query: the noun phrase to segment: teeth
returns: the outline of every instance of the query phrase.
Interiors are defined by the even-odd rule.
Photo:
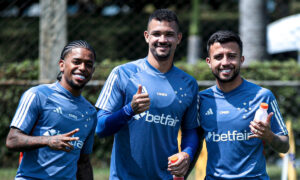
[[[230,69],[228,70],[221,70],[221,72],[228,73],[231,71]]]
[[[81,75],[75,75],[75,77],[77,77],[81,79],[85,79],[85,77]]]

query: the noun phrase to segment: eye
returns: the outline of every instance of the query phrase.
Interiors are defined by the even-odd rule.
[[[223,57],[223,55],[219,54],[217,55],[216,56],[215,54],[214,59],[219,60],[221,60]]]
[[[165,35],[168,37],[173,37],[174,35],[174,33],[170,32]]]
[[[237,55],[235,54],[229,54],[228,57],[229,59],[233,59],[236,58]]]
[[[161,36],[160,35],[160,33],[158,32],[154,32],[153,31],[152,36],[157,37]]]
[[[80,65],[81,63],[81,61],[77,60],[73,60],[72,63],[76,65]]]
[[[89,62],[84,64],[87,66],[85,67],[89,68],[93,68],[93,66],[94,64]]]

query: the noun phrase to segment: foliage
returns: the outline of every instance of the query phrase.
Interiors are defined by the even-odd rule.
[[[17,107],[20,97],[29,86],[21,85],[1,85],[0,88],[0,130],[0,142],[3,146],[0,146],[0,166],[17,166],[18,153],[9,152],[5,146],[5,139],[9,129],[8,127]],[[252,64],[247,67],[242,68],[241,73],[246,79],[257,80],[265,80],[300,81],[300,67],[295,60],[289,60],[284,62],[275,61],[269,62],[257,62]],[[295,138],[299,137],[300,133],[300,125],[298,109],[300,105],[299,87],[278,87],[267,87],[273,92],[277,99],[282,113],[285,119],[290,119],[294,122],[293,127],[295,131]],[[8,80],[38,80],[38,60],[26,60],[26,61],[19,63],[4,64],[0,66],[0,82],[5,82]],[[112,146],[113,136],[100,139],[96,137],[95,139],[94,150],[91,161],[99,167],[107,166],[109,163]],[[176,66],[195,77],[198,81],[205,80],[215,80],[205,61],[201,60],[196,65],[189,65],[184,61],[179,61],[175,63]],[[128,62],[127,60],[119,61],[113,61],[106,59],[97,63],[93,79],[96,80],[105,80],[113,68],[121,64]],[[83,96],[87,98],[93,105],[96,102],[102,87],[96,86],[87,86],[83,92]],[[207,87],[199,87],[201,90]]]
[[[33,80],[33,79],[37,80],[38,78],[38,60],[33,60],[35,61],[29,60],[27,59],[20,63],[6,63],[1,66],[0,67],[0,80],[21,79],[19,80]]]
[[[148,13],[140,12],[142,13],[136,14],[132,13],[106,17],[83,14],[79,16],[74,16],[68,17],[67,26],[68,31],[67,40],[70,41],[78,39],[83,39],[90,43],[95,49],[97,56],[97,61],[108,58],[115,60],[128,59],[132,60],[137,58],[146,56],[147,44],[145,41],[143,34],[147,27]],[[1,28],[0,35],[0,64],[11,62],[21,62],[27,59],[33,60],[38,58],[39,44],[39,19],[34,17],[32,18],[0,18],[0,24]],[[211,34],[217,30],[224,29],[232,30],[238,33],[238,17],[236,14],[231,16],[221,15],[216,12],[214,13],[205,13],[210,15],[204,15],[200,17],[199,30],[203,42],[206,42]],[[183,38],[177,49],[176,56],[177,60],[182,59],[187,53],[188,29],[190,20],[189,13],[179,11],[178,16],[180,20],[181,30],[183,34]],[[202,46],[201,52],[205,52],[205,46]],[[203,58],[207,55],[205,53],[201,53]],[[213,14],[215,19],[209,18]]]
[[[300,80],[300,67],[295,60],[290,60],[284,61],[273,61],[255,62],[246,67],[241,68],[241,73],[244,78],[254,80],[268,80],[287,81]],[[12,79],[23,80],[38,80],[38,60],[26,60],[20,63],[7,63],[0,66],[0,81]],[[200,60],[197,64],[193,65],[189,65],[183,60],[175,62],[175,65],[179,68],[190,74],[198,80],[214,80],[214,77],[211,72],[204,60]],[[94,80],[105,80],[108,76],[112,69],[117,66],[125,63],[130,61],[128,60],[114,61],[110,59],[105,59],[100,62],[96,62],[96,68],[93,77]]]

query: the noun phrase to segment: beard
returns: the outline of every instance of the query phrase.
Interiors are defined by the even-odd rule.
[[[223,83],[227,83],[231,82],[237,78],[240,72],[240,71],[239,67],[238,69],[235,69],[232,76],[227,79],[222,79],[219,75],[219,74],[213,71],[212,72],[215,77],[219,82]]]
[[[74,81],[67,79],[66,80],[66,81],[72,89],[79,90],[80,90],[84,87],[86,83],[79,84],[75,84]]]
[[[150,48],[150,50],[154,57],[159,61],[167,61],[169,58],[171,54],[171,45],[169,44],[165,44],[168,45],[169,50],[167,51],[169,52],[162,53],[164,54],[159,54],[157,50],[155,49],[159,47],[160,46],[156,43],[155,45],[154,43],[154,46]]]

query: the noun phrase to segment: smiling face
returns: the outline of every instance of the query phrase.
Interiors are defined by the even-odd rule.
[[[205,59],[207,63],[211,69],[214,75],[219,83],[223,83],[232,82],[232,83],[240,81],[241,78],[239,74],[241,65],[244,61],[244,57],[241,54],[238,44],[236,42],[232,42],[222,43],[216,42],[210,46],[209,53],[209,57]]]
[[[68,90],[74,95],[80,95],[82,89],[91,78],[94,71],[94,63],[95,59],[93,54],[90,50],[83,48],[73,48],[65,57],[63,61],[62,58],[59,62],[60,71],[62,72],[62,78],[60,82],[62,86]]]
[[[173,57],[177,46],[180,42],[182,37],[182,34],[178,32],[178,27],[175,21],[167,22],[169,21],[163,21],[165,20],[160,21],[156,19],[152,19],[150,23],[148,25],[148,29],[144,33],[145,39],[149,46],[149,56],[155,57],[154,58],[158,61],[162,61],[173,60]]]

